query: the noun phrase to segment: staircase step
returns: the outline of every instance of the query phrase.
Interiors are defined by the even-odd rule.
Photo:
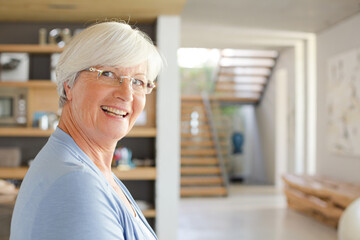
[[[194,112],[196,112],[201,115],[202,113],[202,115],[206,115],[206,112],[205,107],[182,107],[181,110],[181,114],[189,114],[189,115]],[[227,84],[229,84],[227,85],[234,83],[230,81],[228,82],[221,82]],[[211,106],[215,108],[219,108],[219,106],[217,105],[213,105]],[[219,110],[218,112],[220,112]]]
[[[196,158],[185,157],[181,158],[181,164],[184,165],[215,165],[219,163],[217,158],[213,157],[213,158],[206,157],[208,158]]]
[[[197,128],[200,130],[206,131],[210,131],[210,127],[208,123],[202,122]],[[193,128],[191,127],[189,122],[185,122],[187,123],[182,123],[182,127],[181,125],[182,131],[185,130]]]
[[[181,171],[181,175],[209,175],[216,174],[220,175],[221,174],[221,170],[220,167],[194,167],[182,166]]]
[[[199,116],[195,118],[196,117],[192,117],[189,115],[182,115],[181,117],[181,121],[189,121],[195,119],[199,120],[201,122],[206,122],[208,121],[208,117],[205,115],[199,115]]]
[[[278,56],[278,52],[273,50],[266,50],[240,49],[223,49],[221,52],[222,57],[250,57],[254,58],[258,57],[263,58],[275,58]]]
[[[216,149],[210,148],[206,148],[208,149],[181,149],[181,156],[209,156],[216,155]]]
[[[197,137],[210,138],[212,137],[211,133],[207,132],[201,132],[197,134],[187,133],[181,133],[181,137],[186,138],[195,138]],[[228,134],[226,133],[224,133],[220,132],[222,133],[218,133],[218,138],[227,138],[228,136]]]
[[[184,197],[193,197],[197,196],[201,197],[208,196],[225,196],[227,195],[227,191],[225,187],[181,187],[181,196]]]
[[[266,67],[270,68],[274,66],[275,64],[275,60],[272,58],[252,58],[241,57],[237,58],[222,58],[219,63],[219,66],[222,67],[259,67],[266,68]]]
[[[205,140],[206,141],[201,141],[183,140],[185,141],[181,141],[181,147],[213,147],[215,146],[213,141]]]
[[[196,134],[196,135],[189,133],[181,133],[181,137],[186,138],[193,138],[200,137],[207,138],[211,138],[211,134],[208,132],[204,132],[202,133]]]
[[[225,84],[229,83],[248,84],[259,84],[263,85],[267,82],[267,78],[263,76],[241,76],[233,74],[224,73],[220,73],[222,74],[219,74],[219,78],[217,82]]]
[[[206,113],[205,109],[203,108],[198,108],[184,107],[186,108],[181,108],[181,114],[190,114],[196,111],[197,112],[200,114],[201,114],[205,115]]]
[[[239,67],[235,68],[231,68],[233,69],[225,68],[220,68],[219,71],[219,77],[226,76],[258,76],[265,77],[267,78],[271,73],[271,69],[266,67],[267,68],[251,67]]]
[[[190,109],[186,109],[181,111],[181,116],[189,116],[189,118],[192,114],[196,113],[200,116],[206,116],[205,110],[199,111],[200,110]]]
[[[257,94],[246,92],[238,92],[234,93],[224,92],[222,93],[216,92],[216,94],[218,97],[220,99],[225,102],[244,102],[249,103],[258,101],[260,97],[260,94],[257,93]]]
[[[217,152],[215,148],[206,148],[184,149],[185,148],[181,149],[181,156],[216,156]],[[225,149],[221,149],[220,152],[223,155],[229,154],[228,149],[223,148]]]
[[[223,179],[220,177],[214,176],[216,177],[209,176],[211,177],[194,177],[182,176],[181,179],[181,185],[219,185],[223,184]]]
[[[192,102],[182,101],[181,103],[181,107],[182,109],[189,108],[196,108],[203,109],[205,108],[203,103],[202,100],[200,101],[196,101]]]
[[[197,140],[199,141],[193,140],[182,140],[181,143],[181,147],[186,147],[190,146],[197,147],[214,147],[215,145],[213,141],[211,140]],[[226,147],[230,145],[230,141],[229,140],[227,141],[223,140],[225,141],[219,141],[220,146],[222,147]]]
[[[264,88],[263,85],[259,84],[222,84],[218,82],[215,89],[217,91],[243,91],[258,92],[262,92]]]
[[[205,131],[209,132],[211,131],[210,127],[208,123],[200,122],[198,128],[200,132],[205,132]],[[192,129],[189,122],[184,123],[183,121],[182,124],[181,129],[183,133],[190,132],[190,129]],[[217,132],[225,133],[229,133],[229,129],[228,130],[227,126],[220,126],[216,127]],[[231,136],[229,134],[227,135]]]

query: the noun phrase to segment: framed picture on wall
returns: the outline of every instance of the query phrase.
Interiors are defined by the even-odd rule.
[[[327,144],[330,151],[334,153],[343,154],[354,156],[360,156],[360,149],[359,145],[360,141],[360,49],[354,49],[354,50],[335,56],[328,60],[327,98],[326,100],[327,114]]]

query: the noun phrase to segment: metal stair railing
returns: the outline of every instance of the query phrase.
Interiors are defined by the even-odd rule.
[[[225,189],[226,187],[226,192],[228,193],[229,184],[229,180],[227,171],[225,166],[224,159],[222,153],[218,135],[211,107],[209,98],[207,93],[203,92],[205,93],[202,93],[202,97],[205,108],[206,114],[209,121],[209,126],[210,124],[212,138],[215,145],[216,150],[216,154],[219,161],[219,165],[221,170],[221,175],[223,179],[224,185]]]

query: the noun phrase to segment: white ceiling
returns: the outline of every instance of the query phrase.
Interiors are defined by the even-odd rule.
[[[304,32],[317,33],[360,12],[360,0],[170,0],[132,0],[106,0],[102,1],[92,0],[20,0],[14,1],[0,0],[0,21],[61,21],[78,21],[82,22],[91,20],[115,17],[121,17],[128,20],[130,15],[132,21],[154,21],[158,15],[177,15],[181,12],[182,27],[181,31],[183,47],[210,47],[221,48],[230,47],[234,48],[245,45],[239,43],[240,39],[246,42],[243,32],[239,33],[244,29],[259,29]]]
[[[192,44],[199,46],[203,40],[205,46],[208,41],[218,41],[226,43],[227,39],[222,39],[222,35],[217,31],[224,27],[231,29],[254,29],[260,29],[303,32],[318,33],[360,12],[360,0],[187,0],[181,15],[182,19],[182,39],[183,45],[188,46]],[[210,39],[203,29],[209,29],[205,31],[212,31],[212,35],[214,39]],[[206,38],[192,36],[197,33],[206,36]]]

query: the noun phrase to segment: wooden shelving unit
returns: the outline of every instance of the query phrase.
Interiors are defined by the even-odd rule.
[[[0,47],[0,52],[16,52],[21,53],[23,52],[37,54],[42,54],[61,53],[63,50],[63,48],[60,48],[56,45],[46,45],[28,44],[1,44]]]
[[[156,129],[157,128],[147,127],[133,127],[133,129],[125,136],[128,137],[156,137],[157,132]]]
[[[148,218],[155,218],[156,216],[156,210],[154,209],[150,209],[142,211],[145,217]]]
[[[156,168],[154,167],[138,167],[128,170],[121,170],[114,168],[113,169],[114,174],[121,180],[156,180]],[[27,167],[16,167],[12,168],[8,167],[0,167],[0,178],[7,179],[16,179],[20,180],[24,178],[29,168]]]
[[[19,127],[4,127],[0,128],[0,137],[46,137],[50,136],[53,132],[53,130],[42,130],[37,128]]]
[[[0,167],[0,178],[7,179],[13,179],[20,180],[24,178],[26,174],[27,170],[28,172],[28,167],[15,167],[11,168],[5,167]]]
[[[156,180],[156,168],[154,167],[138,167],[128,170],[120,170],[116,168],[113,168],[112,170],[115,175],[121,180]]]
[[[24,127],[0,127],[0,137],[48,137],[52,134],[54,130],[42,130],[38,128]],[[126,137],[134,138],[139,137],[156,137],[156,128],[140,127],[134,127],[128,134]]]
[[[56,88],[56,83],[49,80],[28,80],[30,81],[21,82],[17,82],[5,81],[1,82],[0,80],[0,86],[19,87],[25,87],[32,88],[30,87],[45,88]]]

